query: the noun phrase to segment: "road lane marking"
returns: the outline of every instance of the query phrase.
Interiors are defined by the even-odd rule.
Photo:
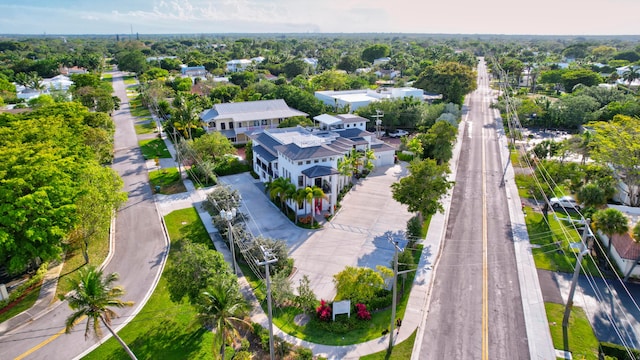
[[[65,333],[66,329],[67,328],[64,328],[52,336],[40,343],[36,345],[22,354],[13,359],[15,360],[21,360],[25,358],[48,344],[56,339],[60,336]],[[83,317],[78,318],[74,324],[74,325],[77,324],[87,317],[85,316],[81,316]]]
[[[489,360],[488,353],[488,271],[487,248],[488,244],[487,225],[487,207],[486,198],[487,194],[486,185],[486,159],[485,138],[483,135],[482,140],[482,183],[483,221],[483,228],[482,232],[483,242],[482,252],[483,260],[483,277],[482,306],[482,360]]]

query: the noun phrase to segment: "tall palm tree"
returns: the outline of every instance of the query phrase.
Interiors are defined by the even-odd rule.
[[[306,192],[306,188],[298,188],[292,198],[296,203],[297,205],[296,213],[297,213],[297,208],[298,209],[303,206],[306,200],[307,193]],[[297,225],[298,219],[298,218],[297,214],[296,214],[295,218],[295,222]]]
[[[206,326],[210,326],[217,336],[220,347],[218,350],[222,360],[225,360],[225,344],[239,337],[238,327],[249,327],[252,325],[243,319],[247,311],[247,306],[246,302],[238,290],[237,284],[230,280],[216,282],[212,285],[204,292],[198,305],[199,311],[197,315],[198,319]],[[216,341],[214,341],[212,350],[215,355],[216,352]]]
[[[604,210],[600,210],[593,214],[594,227],[609,237],[608,246],[608,255],[611,256],[612,237],[616,234],[625,234],[629,229],[628,220],[622,212],[614,208],[608,208]]]
[[[285,211],[285,203],[288,199],[289,193],[290,195],[292,191],[292,187],[295,191],[295,186],[288,178],[280,177],[271,182],[269,186],[269,194],[272,200],[277,197],[280,201],[282,210]]]
[[[198,114],[199,108],[195,101],[189,99],[184,95],[178,93],[173,102],[174,110],[172,114],[172,121],[176,130],[181,131],[185,139],[192,139],[192,129],[202,126],[202,122]]]
[[[314,209],[313,204],[315,199],[326,199],[327,197],[321,188],[316,186],[308,187],[304,188],[305,198],[306,202],[309,204],[311,216],[311,227],[313,227],[314,215]]]
[[[364,158],[364,163],[363,168],[368,171],[372,171],[375,165],[374,165],[373,161],[376,159],[374,151],[370,149],[367,149],[364,153],[363,160]]]
[[[363,164],[362,159],[363,161],[364,154],[353,147],[350,153],[350,159],[352,163],[352,169],[354,174],[358,174],[358,172],[362,169],[360,169]]]
[[[102,331],[98,320],[100,320],[118,342],[132,359],[136,359],[136,357],[126,344],[117,334],[111,326],[111,319],[118,316],[110,307],[122,308],[128,306],[132,306],[134,302],[128,301],[122,301],[118,298],[124,294],[124,289],[119,286],[113,286],[113,284],[118,278],[118,273],[113,273],[103,276],[102,270],[96,269],[93,265],[81,270],[77,279],[71,279],[72,289],[71,295],[66,297],[70,308],[75,311],[66,320],[66,333],[70,333],[74,326],[85,316],[87,317],[87,323],[85,329],[85,338],[87,338],[92,331],[99,339],[102,335]]]
[[[632,65],[630,65],[628,70],[623,73],[623,79],[627,82],[628,82],[629,91],[631,91],[631,85],[636,79],[640,78],[640,75],[639,68]]]
[[[345,156],[341,159],[339,159],[337,166],[338,171],[340,175],[346,178],[351,177],[353,174],[353,162],[352,162],[350,157]],[[344,184],[342,184],[343,182],[341,178],[341,188],[342,188]]]

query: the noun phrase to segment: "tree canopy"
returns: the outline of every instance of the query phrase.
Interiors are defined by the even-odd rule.
[[[476,73],[471,67],[455,62],[442,62],[426,68],[419,76],[414,85],[426,91],[443,95],[443,102],[451,102],[461,105],[465,95],[476,89],[477,85],[476,80]]]
[[[426,159],[424,160],[413,160],[408,167],[410,175],[401,179],[392,185],[392,195],[395,200],[408,206],[408,210],[412,212],[419,212],[424,216],[432,215],[443,209],[440,200],[452,186],[454,184],[447,180],[445,175],[449,173],[448,164],[438,165],[436,161],[432,159]]]

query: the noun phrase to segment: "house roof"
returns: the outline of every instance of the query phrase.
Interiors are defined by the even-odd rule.
[[[364,136],[368,136],[372,135],[371,133],[357,128],[348,128],[350,129],[338,130],[338,132],[341,137],[348,138],[346,139],[360,138]]]
[[[628,232],[623,234],[616,234],[612,236],[612,244],[622,259],[635,260],[640,256],[640,243],[636,243],[631,237]]]
[[[352,114],[341,114],[335,116],[340,119],[345,123],[365,122],[365,123],[370,121],[370,120],[360,116]]]
[[[287,118],[297,116],[307,116],[308,114],[289,107],[283,99],[276,99],[274,100],[266,100],[216,104],[213,108],[202,112],[200,116],[204,122],[220,119],[232,119],[234,122],[270,119]]]
[[[321,123],[328,126],[334,125],[342,123],[343,120],[337,117],[327,114],[320,114],[312,119],[316,120]]]
[[[256,144],[260,144],[264,149],[272,154],[272,155],[277,156],[277,150],[275,150],[275,147],[281,145],[277,140],[263,132],[250,135]]]
[[[275,149],[291,160],[299,160],[323,157],[332,156],[337,156],[342,155],[342,153],[325,145],[312,146],[308,147],[301,147],[294,143],[289,144],[276,146]]]
[[[317,165],[306,169],[302,171],[303,172],[301,173],[310,178],[314,178],[324,176],[339,174],[339,172],[335,169],[331,167],[325,166]]]
[[[271,162],[277,159],[277,156],[273,155],[262,146],[258,145],[254,147],[253,148],[254,153],[263,159],[267,162]]]
[[[392,151],[390,152],[395,152],[395,148],[383,142],[381,142],[371,143],[370,148],[375,152],[373,153],[387,152]]]

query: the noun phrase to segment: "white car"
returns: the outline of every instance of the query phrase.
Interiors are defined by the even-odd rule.
[[[389,133],[389,136],[395,138],[404,136],[408,135],[408,132],[404,130],[400,129],[398,129],[394,132]]]
[[[549,199],[550,204],[554,209],[563,208],[567,208],[571,209],[580,210],[580,206],[575,199],[571,196],[564,196],[559,198],[555,197]]]

